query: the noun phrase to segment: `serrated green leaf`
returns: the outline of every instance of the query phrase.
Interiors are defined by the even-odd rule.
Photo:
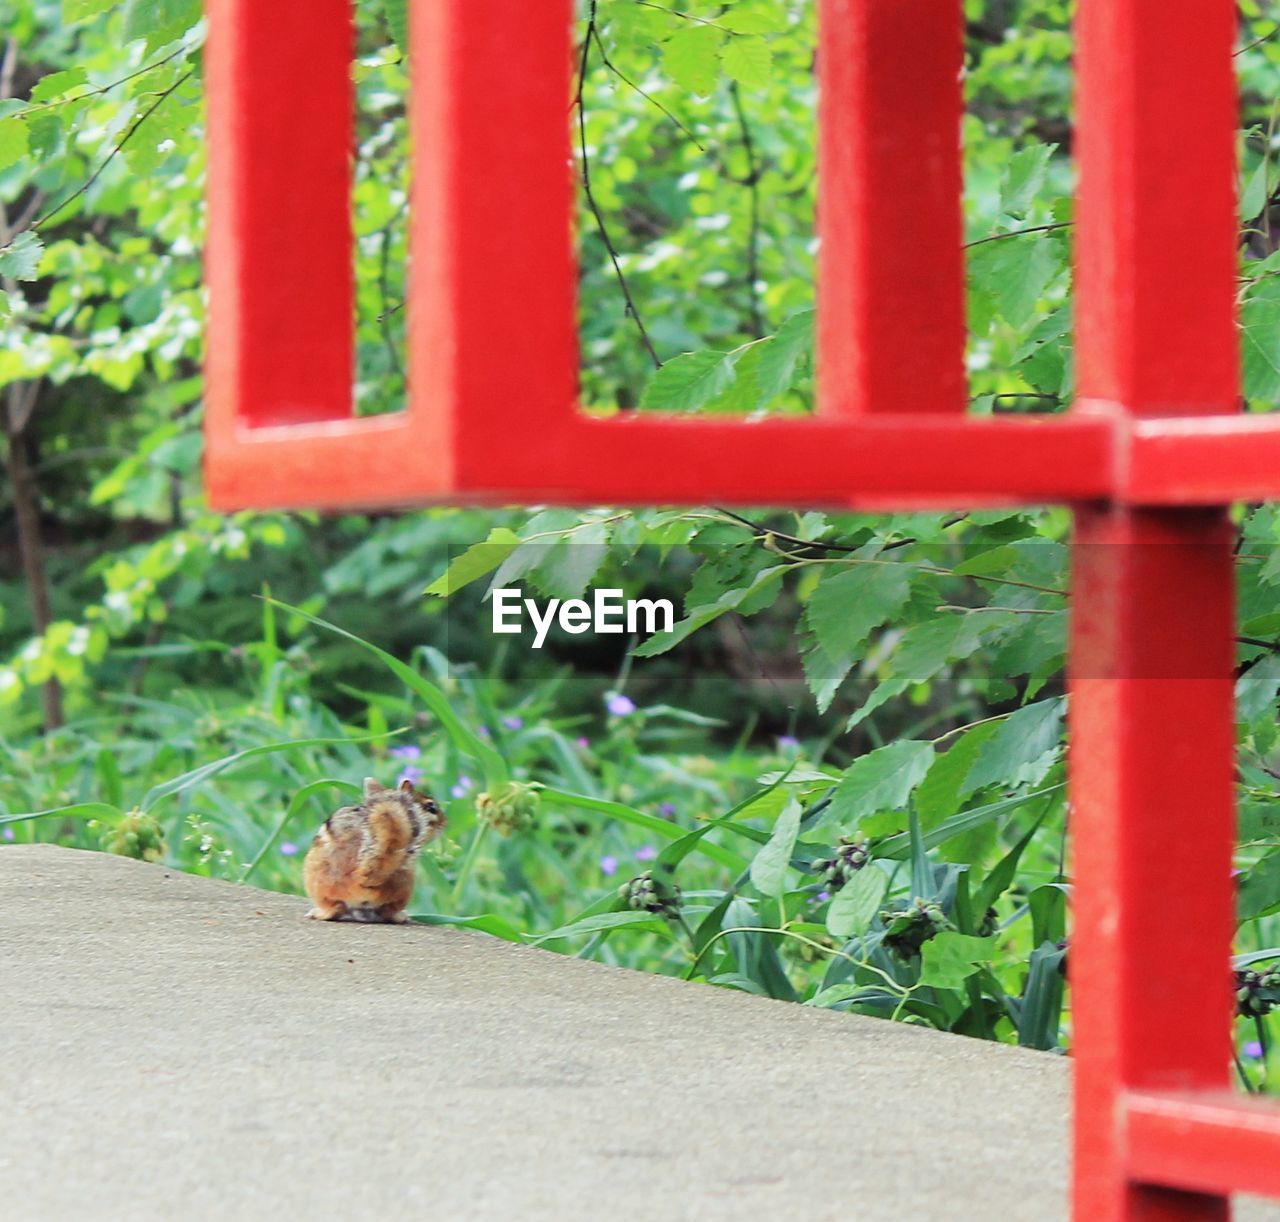
[[[4,170],[20,161],[27,154],[29,147],[29,134],[27,122],[19,116],[0,117],[0,170]]]
[[[1035,769],[1047,754],[1056,750],[1061,744],[1065,702],[1064,698],[1051,698],[1024,707],[1007,718],[983,748],[961,787],[961,797],[966,796],[990,784],[1014,784],[1043,779],[1043,775],[1027,777],[1026,771]]]
[[[772,60],[772,51],[762,39],[755,37],[738,37],[729,40],[721,52],[721,60],[726,74],[733,80],[747,87],[758,88],[768,84]]]
[[[746,414],[756,409],[760,397],[758,370],[763,345],[754,344],[739,351],[733,360],[733,377],[725,391],[706,403],[701,410],[707,412],[720,412],[740,414]]]
[[[865,933],[880,909],[888,886],[888,878],[883,871],[870,864],[857,871],[832,900],[827,914],[827,929],[832,936],[842,940]]]
[[[825,714],[844,679],[852,668],[855,659],[850,655],[834,658],[815,640],[802,656],[802,663],[806,684],[813,695],[819,712]]]
[[[484,541],[473,545],[451,561],[445,572],[425,589],[424,594],[446,598],[500,566],[503,562],[520,543],[519,537],[507,527],[494,527]]]
[[[806,309],[791,315],[771,338],[760,346],[761,351],[756,371],[758,386],[757,406],[766,407],[794,385],[799,376],[812,366],[814,323],[814,310]]]
[[[865,754],[848,767],[835,792],[825,818],[843,829],[853,827],[861,817],[881,811],[903,810],[914,788],[925,778],[934,757],[934,748],[927,741],[899,740]]]
[[[984,244],[969,254],[969,275],[975,286],[993,301],[1005,319],[1015,327],[1021,327],[1030,320],[1045,290],[1066,265],[1064,251],[1060,243],[1047,234],[1013,237]]]
[[[641,401],[641,407],[665,410],[688,411],[703,408],[725,393],[734,379],[734,353],[707,350],[683,354],[669,361],[656,371],[645,388]]]
[[[923,944],[921,951],[922,959],[920,983],[931,987],[945,989],[960,989],[968,977],[978,971],[982,964],[989,961],[996,952],[995,939],[967,935],[952,931],[943,931]]]
[[[934,677],[951,662],[969,656],[980,646],[984,632],[997,628],[1000,621],[996,615],[983,615],[979,624],[977,616],[949,616],[929,620],[908,629],[891,659],[892,675],[878,686],[862,707],[849,718],[846,724],[847,730],[855,727],[888,699],[900,694],[913,684],[924,682]]]
[[[87,82],[87,72],[79,66],[60,71],[50,73],[39,80],[31,90],[30,99],[31,104],[42,104],[68,93]]]
[[[1280,906],[1280,852],[1272,852],[1249,869],[1239,890],[1238,897],[1238,916],[1241,921],[1249,920],[1268,914]]]
[[[765,34],[782,32],[786,29],[787,23],[785,13],[778,8],[770,9],[744,9],[739,6],[731,9],[716,18],[717,24],[731,31],[741,34]]]
[[[202,18],[203,0],[129,0],[125,9],[123,37],[126,42],[145,38],[148,51],[177,40]]]
[[[718,54],[725,37],[724,32],[708,25],[697,25],[677,31],[662,45],[662,58],[664,69],[675,83],[693,93],[705,95],[713,91],[719,79],[720,69]]]
[[[1280,297],[1268,294],[1254,296],[1245,302],[1241,314],[1242,349],[1244,391],[1246,398],[1268,400],[1280,398]]]
[[[952,571],[957,576],[990,575],[996,573],[1007,573],[1019,556],[1017,549],[1010,545],[1002,545],[994,548],[976,553],[955,566]]]
[[[1019,217],[1024,216],[1042,188],[1050,159],[1057,146],[1052,144],[1033,144],[1020,150],[1010,158],[1004,174],[1001,186],[1001,208],[1004,213]]]
[[[407,55],[409,51],[408,22],[408,0],[383,0],[383,12],[390,34],[403,54]]]
[[[149,115],[123,153],[131,170],[138,176],[152,175],[173,156],[179,143],[190,132],[192,119],[187,107],[182,106],[173,94],[161,101]]]
[[[697,630],[728,612],[738,608],[762,591],[771,588],[776,589],[776,584],[788,569],[781,565],[759,571],[748,586],[730,589],[713,603],[693,608],[685,618],[674,625],[672,632],[656,635],[636,648],[632,655],[637,657],[652,657],[667,651]]]
[[[854,657],[865,643],[872,630],[899,614],[910,596],[910,570],[905,565],[868,558],[866,562],[825,577],[813,592],[806,611],[806,620],[820,645],[831,658]]]
[[[1277,693],[1280,689],[1280,656],[1271,653],[1249,668],[1237,682],[1235,692],[1237,708],[1236,712],[1237,720],[1246,724],[1251,723],[1269,711],[1275,712]]]
[[[915,792],[914,799],[923,823],[927,827],[956,813],[961,804],[960,786],[986,743],[999,728],[997,723],[990,722],[975,727],[960,735],[945,752],[938,753],[926,776]]]
[[[1258,218],[1262,212],[1268,195],[1268,180],[1269,162],[1265,156],[1259,163],[1241,190],[1239,202],[1239,219],[1242,224],[1246,224]]]
[[[118,0],[63,0],[62,7],[63,20],[68,24],[99,14],[116,6]]]
[[[608,556],[608,527],[602,522],[588,522],[565,538],[551,545],[533,574],[539,588],[552,597],[563,599],[575,599],[581,596]]]
[[[34,232],[24,231],[16,236],[9,245],[0,249],[0,276],[8,277],[19,281],[31,281],[37,278],[38,270],[44,251],[43,243]]]

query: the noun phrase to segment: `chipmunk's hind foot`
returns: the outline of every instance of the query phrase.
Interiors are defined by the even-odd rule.
[[[408,918],[396,905],[383,905],[379,906],[359,905],[350,909],[350,920],[361,923],[380,923],[403,924],[408,922]]]
[[[342,920],[349,912],[346,904],[340,901],[327,904],[318,902],[307,914],[308,919],[328,921]]]

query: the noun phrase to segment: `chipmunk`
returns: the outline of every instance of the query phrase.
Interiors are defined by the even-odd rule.
[[[349,920],[403,924],[409,919],[403,914],[413,892],[416,855],[424,843],[438,835],[445,825],[445,815],[431,796],[418,792],[407,778],[398,788],[385,788],[372,778],[365,778],[363,803],[338,809],[319,829],[304,862],[304,887],[315,905],[307,915],[317,920]]]

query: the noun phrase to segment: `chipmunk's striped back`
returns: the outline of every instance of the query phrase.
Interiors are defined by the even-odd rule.
[[[342,808],[333,814],[318,831],[307,857],[303,873],[308,893],[316,903],[311,916],[331,920],[347,916],[357,920],[400,922],[412,891],[416,855],[421,846],[442,830],[445,816],[432,797],[418,792],[407,779],[396,789],[385,788],[369,777],[365,782],[365,799],[360,805]]]

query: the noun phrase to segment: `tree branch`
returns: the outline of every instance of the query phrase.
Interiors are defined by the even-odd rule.
[[[749,227],[747,249],[747,279],[751,327],[750,333],[754,339],[761,339],[767,332],[759,290],[760,196],[759,189],[760,173],[751,132],[742,103],[739,85],[735,80],[729,89],[740,128],[743,146],[747,161],[747,177],[740,182],[749,190]]]
[[[60,203],[30,224],[29,229],[37,229],[46,224],[73,202],[88,191],[108,166],[147,120],[171,94],[194,75],[196,70],[192,68],[177,79],[159,94],[155,101],[135,119],[120,140],[84,183]],[[17,237],[16,233],[9,238]]]
[[[604,218],[592,191],[588,150],[585,127],[584,88],[589,65],[590,49],[597,30],[597,0],[591,0],[587,27],[583,37],[575,101],[577,107],[582,180],[585,198],[595,220],[598,232],[606,248],[626,304],[626,310],[635,323],[640,335],[641,341],[655,368],[661,368],[662,364],[636,306],[620,264],[618,253],[609,235]]]

